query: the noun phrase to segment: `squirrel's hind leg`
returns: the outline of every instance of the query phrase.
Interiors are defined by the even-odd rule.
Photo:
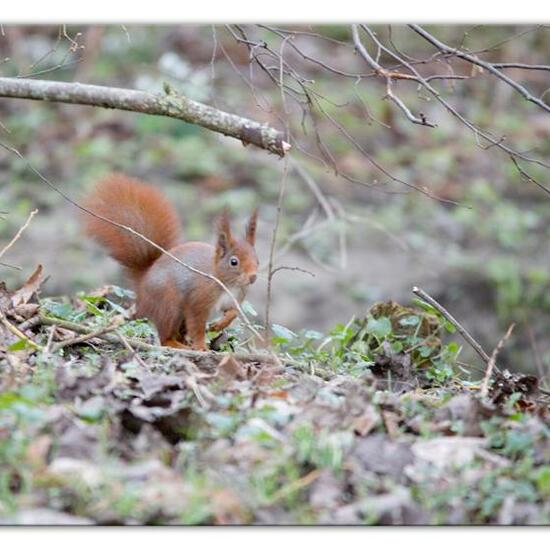
[[[190,342],[192,349],[196,350],[205,351],[207,350],[206,341],[206,325],[208,318],[208,310],[204,310],[193,316],[186,316],[187,330],[187,336]]]

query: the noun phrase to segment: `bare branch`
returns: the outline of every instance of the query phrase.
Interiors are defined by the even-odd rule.
[[[0,97],[8,97],[95,106],[169,117],[185,121],[241,140],[245,145],[251,144],[269,151],[282,157],[289,151],[291,145],[284,141],[282,133],[268,126],[215,108],[192,100],[178,93],[168,85],[164,85],[164,94],[154,94],[136,90],[90,85],[73,82],[61,82],[0,77]]]
[[[436,127],[436,124],[429,122],[423,114],[418,117],[412,114],[409,108],[404,104],[402,100],[395,95],[392,88],[392,83],[394,79],[411,80],[415,81],[418,79],[415,76],[388,70],[383,67],[374,59],[370,55],[365,47],[362,43],[359,36],[358,25],[353,23],[352,30],[353,40],[357,50],[364,59],[375,71],[378,74],[386,79],[386,95],[391,101],[395,103],[398,107],[412,123],[430,127]],[[378,43],[380,49],[381,44]]]
[[[421,26],[414,24],[408,26],[442,52],[456,56],[469,62],[485,69],[510,86],[523,96],[527,100],[537,105],[545,111],[550,113],[550,106],[545,103],[539,98],[534,96],[524,87],[499,70],[495,65],[481,59],[476,56],[455,48],[449,46],[442,42],[426,31]]]
[[[514,158],[519,158],[523,160],[546,168],[550,168],[550,164],[540,159],[529,157],[504,144],[502,138],[497,139],[491,135],[488,131],[481,129],[456,110],[450,103],[446,101],[436,89],[416,70],[414,66],[390,50],[380,43],[372,31],[364,25],[361,27],[368,33],[371,38],[381,46],[384,51],[390,55],[415,75],[418,83],[420,84],[440,103],[454,116],[473,132],[477,139],[480,136],[490,143]]]
[[[510,156],[511,160],[522,177],[528,181],[536,185],[549,195],[550,195],[550,189],[538,181],[526,172],[519,164],[513,156]]]
[[[550,65],[533,65],[521,63],[493,63],[492,66],[496,68],[501,68],[505,69],[510,68],[515,68],[529,70],[533,70],[550,71]]]

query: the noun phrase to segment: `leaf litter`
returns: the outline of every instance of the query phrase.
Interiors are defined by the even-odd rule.
[[[392,303],[375,304],[364,317],[337,328],[320,344],[311,344],[321,336],[311,331],[303,337],[280,329],[275,338],[280,365],[231,353],[231,337],[223,346],[227,354],[196,360],[154,347],[142,352],[96,337],[51,351],[53,345],[75,337],[70,322],[92,329],[109,323],[116,314],[126,316],[120,332],[155,346],[155,335],[148,323],[131,319],[131,295],[122,289],[106,287],[71,300],[38,299],[42,277],[40,266],[22,288],[12,293],[0,286],[0,308],[6,320],[43,349],[31,347],[2,325],[0,341],[0,523],[7,524],[548,524],[550,516],[550,460],[548,400],[539,391],[537,377],[504,371],[495,373],[487,399],[480,398],[478,384],[447,372],[457,348],[444,342],[445,325],[434,312]],[[54,321],[44,325],[41,315]]]

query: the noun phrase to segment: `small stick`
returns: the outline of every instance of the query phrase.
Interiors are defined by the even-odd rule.
[[[44,349],[44,353],[46,354],[50,353],[54,335],[56,330],[56,325],[51,325],[50,330],[48,338],[46,345]]]
[[[52,348],[52,353],[56,353],[65,347],[85,342],[93,338],[98,337],[108,332],[115,330],[125,320],[119,320],[109,325],[87,333],[84,333],[79,336],[67,339],[59,343]]]
[[[186,369],[187,375],[185,379],[185,383],[193,392],[199,403],[202,408],[206,409],[208,408],[208,404],[201,393],[201,389],[198,384],[194,375],[189,372],[189,369]]]
[[[36,350],[43,351],[43,348],[28,337],[15,326],[7,320],[3,312],[0,311],[0,320],[5,327],[16,336],[25,342]]]
[[[481,346],[459,322],[440,304],[423,290],[415,286],[412,290],[412,292],[428,303],[443,315],[458,331],[463,337],[486,363],[489,363],[490,358]]]
[[[283,172],[278,199],[275,224],[273,229],[268,266],[267,283],[267,291],[265,315],[265,323],[264,340],[266,345],[270,346],[270,337],[271,329],[270,325],[271,321],[270,316],[271,310],[272,288],[272,281],[274,273],[273,267],[277,235],[281,218],[284,196],[286,188],[288,172],[288,162],[286,158],[284,160]]]
[[[280,489],[273,495],[269,501],[269,504],[273,504],[285,497],[293,493],[306,487],[316,480],[322,474],[322,470],[316,469],[310,472],[301,478],[293,481]]]
[[[41,324],[40,315],[36,314],[31,317],[19,325],[19,329],[22,331],[25,331],[37,325]]]
[[[280,266],[272,270],[272,277],[276,273],[283,270],[298,271],[309,275],[315,278],[315,274],[308,270],[295,266]]]
[[[512,323],[509,327],[505,335],[501,339],[493,351],[488,363],[484,379],[480,390],[480,394],[482,397],[486,397],[488,393],[488,387],[491,376],[494,369],[496,365],[496,359],[505,342],[506,342],[511,335],[516,323]]]
[[[12,239],[0,252],[0,258],[7,252],[20,237],[24,230],[27,228],[35,214],[38,212],[38,209],[33,209],[35,210],[31,211],[26,221],[23,225],[18,231]]]
[[[128,341],[120,331],[121,330],[115,329],[114,331],[115,333],[126,348],[132,355],[140,365],[142,367],[147,369],[147,365],[141,357],[137,353],[133,348]]]

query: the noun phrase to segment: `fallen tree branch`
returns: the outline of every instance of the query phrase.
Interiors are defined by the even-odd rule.
[[[81,335],[76,337],[67,339],[60,342],[51,348],[51,353],[55,354],[56,353],[65,347],[72,346],[76,344],[83,343],[90,340],[101,336],[109,332],[115,331],[117,327],[124,322],[124,319],[120,319],[116,321],[116,322],[87,333]]]
[[[0,97],[18,98],[94,106],[169,117],[185,121],[240,140],[244,145],[251,144],[283,157],[292,146],[284,140],[281,132],[264,124],[233,114],[222,111],[208,105],[190,99],[178,93],[165,82],[164,93],[155,94],[136,90],[92,85],[73,82],[63,82],[18,78],[8,78],[0,77]]]
[[[200,351],[152,345],[134,338],[121,338],[115,333],[98,333],[95,329],[78,324],[73,322],[55,318],[40,313],[40,323],[43,325],[53,325],[73,331],[80,334],[89,335],[96,332],[93,336],[113,344],[122,344],[125,348],[127,343],[133,348],[145,351],[166,352],[171,352],[189,359],[214,359],[219,361],[228,354],[211,351],[202,352]],[[235,359],[246,362],[261,362],[278,365],[279,361],[276,356],[260,353],[238,353],[230,353]]]

